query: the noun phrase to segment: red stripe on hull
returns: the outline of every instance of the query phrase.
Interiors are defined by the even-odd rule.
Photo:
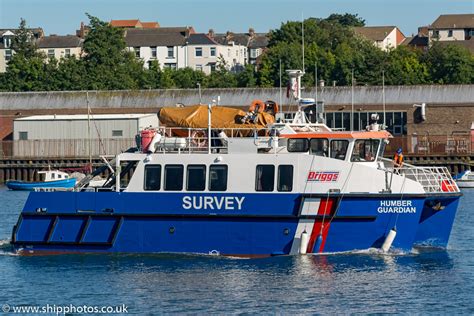
[[[307,251],[309,253],[318,253],[323,251],[326,241],[327,236],[330,226],[330,219],[333,214],[334,210],[334,199],[330,198],[331,199],[321,199],[318,211],[318,215],[324,216],[324,227],[322,228],[323,224],[323,220],[317,219],[314,224]],[[322,234],[322,243],[320,249],[314,250],[315,244],[317,239],[320,234]]]

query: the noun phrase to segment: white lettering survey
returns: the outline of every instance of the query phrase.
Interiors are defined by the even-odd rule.
[[[184,196],[182,200],[182,206],[184,209],[207,210],[241,210],[245,197],[225,196],[218,197],[216,196]]]

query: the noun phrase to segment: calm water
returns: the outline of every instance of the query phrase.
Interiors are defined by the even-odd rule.
[[[396,255],[391,256],[372,253],[295,257],[276,257],[264,259],[237,259],[197,256],[153,255],[145,256],[119,255],[75,255],[22,257],[9,254],[6,245],[1,246],[0,253],[0,306],[6,303],[13,305],[114,305],[127,304],[129,312],[142,314],[181,313],[199,314],[258,313],[338,314],[343,313],[391,313],[474,314],[474,219],[471,213],[474,202],[474,190],[465,190],[456,220],[448,250],[420,250],[418,254]],[[5,244],[28,193],[7,191],[0,186],[0,243]]]

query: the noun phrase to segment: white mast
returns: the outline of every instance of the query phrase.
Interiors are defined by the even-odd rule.
[[[354,69],[352,69],[351,76],[351,107],[350,124],[350,130],[353,131],[353,126],[354,108]]]
[[[89,144],[88,148],[89,152],[89,172],[92,173],[92,142],[91,135],[90,108],[89,102],[88,91],[86,91],[86,99],[87,109],[88,127],[88,136]]]
[[[383,129],[387,128],[386,127],[386,114],[385,105],[386,107],[385,100],[385,85],[384,74],[384,70],[382,70],[382,86],[383,108]]]

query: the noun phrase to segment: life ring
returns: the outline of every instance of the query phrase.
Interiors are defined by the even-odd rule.
[[[196,130],[191,133],[191,141],[194,146],[198,148],[202,148],[207,146],[207,134],[205,131],[201,130]]]
[[[249,112],[253,112],[260,113],[264,112],[264,111],[266,107],[266,103],[261,100],[255,99],[257,100],[253,100],[249,108]]]
[[[267,100],[266,102],[265,100],[266,107],[265,111],[268,112],[272,112],[274,116],[279,111],[279,107],[277,103],[276,102],[271,100]]]

